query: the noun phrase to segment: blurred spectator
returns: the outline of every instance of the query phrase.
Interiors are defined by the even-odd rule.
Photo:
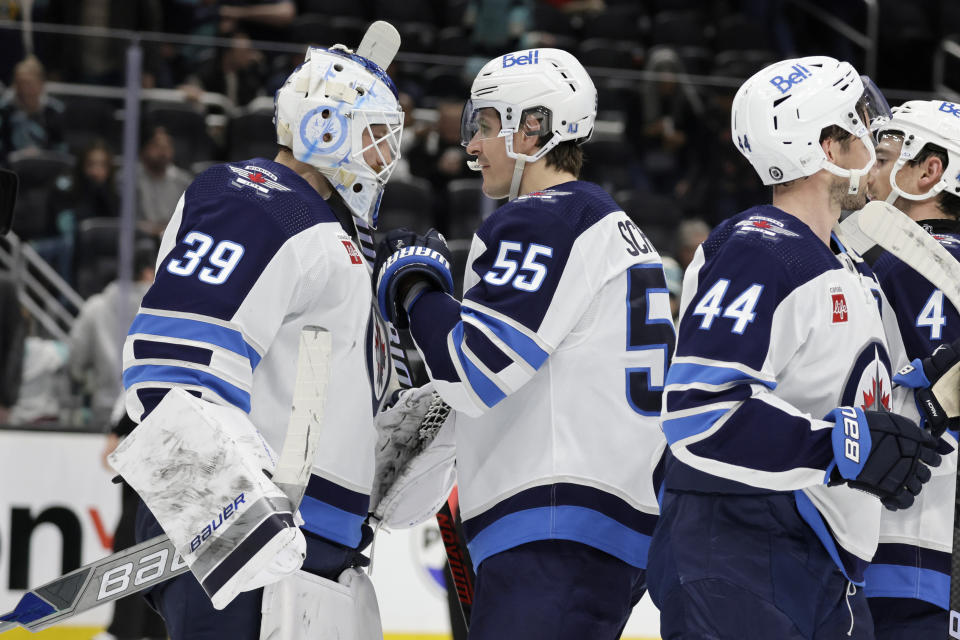
[[[282,42],[286,40],[287,28],[293,21],[297,13],[296,3],[292,0],[219,0],[220,34],[229,34],[239,31],[247,32],[253,40]]]
[[[134,273],[135,280],[127,290],[124,298],[121,283],[115,280],[107,285],[103,291],[90,297],[82,307],[70,333],[69,370],[72,378],[80,384],[85,396],[89,394],[92,419],[95,424],[108,424],[113,409],[122,391],[121,373],[122,369],[122,348],[130,322],[134,316],[142,298],[153,281],[156,248],[152,242],[138,247],[135,252]]]
[[[119,198],[114,176],[113,153],[105,142],[98,139],[86,147],[77,158],[77,163],[71,176],[63,176],[57,180],[56,187],[48,199],[49,219],[55,227],[48,230],[48,237],[31,242],[39,254],[58,271],[67,282],[74,283],[74,250],[79,223],[86,219],[96,217],[117,217],[119,213]]]
[[[160,237],[175,209],[180,197],[193,179],[189,173],[173,164],[174,152],[174,141],[163,126],[151,125],[146,130],[142,139],[138,172],[138,190],[139,210],[138,219],[142,222],[140,226],[152,234]]]
[[[59,341],[31,335],[25,338],[22,363],[22,370],[17,402],[10,410],[9,423],[17,425],[42,424],[50,424],[59,422],[64,399],[69,397],[65,368],[68,354],[66,345]]]
[[[676,231],[673,255],[684,272],[693,259],[697,248],[706,240],[712,228],[707,223],[699,219],[682,220]]]
[[[40,46],[53,74],[61,81],[116,85],[123,84],[128,41],[116,38],[63,36],[58,34],[38,37]],[[47,0],[46,20],[60,24],[152,32],[161,31],[163,24],[162,0]],[[162,64],[156,44],[143,43],[143,87],[157,86],[158,67]]]
[[[16,404],[20,388],[23,362],[24,338],[24,323],[15,280],[9,273],[0,273],[0,424],[10,424],[10,409]]]
[[[17,64],[14,68],[12,88],[0,103],[0,157],[5,158],[10,152],[32,148],[37,149],[66,151],[63,132],[63,104],[58,100],[47,95],[45,89],[45,70],[41,62],[34,56],[30,55]]]
[[[195,73],[188,76],[186,84],[180,88],[185,91],[190,99],[198,101],[202,91],[224,94],[238,106],[243,106],[259,95],[265,95],[264,87],[267,74],[263,54],[252,47],[250,37],[240,32],[231,35],[231,48],[219,50],[219,56],[203,64]]]
[[[501,54],[505,51],[518,49],[519,38],[524,35],[530,25],[530,15],[532,6],[537,0],[470,0],[464,18],[464,25],[472,28],[470,41],[473,45],[470,49],[471,55],[486,59],[491,55]]]
[[[698,137],[697,119],[703,112],[702,102],[693,85],[686,80],[683,64],[675,51],[669,48],[658,48],[651,53],[645,70],[661,74],[659,79],[644,83],[640,96],[640,112],[642,116],[642,129],[638,140],[635,132],[633,137],[644,154],[644,168],[654,189],[662,193],[669,193],[690,167],[691,139]]]

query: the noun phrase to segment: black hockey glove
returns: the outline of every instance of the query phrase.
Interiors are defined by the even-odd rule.
[[[949,426],[955,428],[960,416],[960,339],[950,344],[943,344],[936,348],[930,356],[922,359],[915,359],[897,372],[892,380],[898,384],[915,389],[915,399],[923,415],[924,414],[934,436],[939,437]]]
[[[866,411],[852,407],[842,407],[832,411],[825,419],[835,421],[832,436],[835,466],[829,471],[829,484],[838,484],[844,481],[850,486],[878,496],[885,507],[892,510],[909,507],[931,476],[929,468],[940,465],[941,457],[936,451],[937,439],[905,417],[888,412]]]
[[[398,229],[389,232],[378,245],[374,271],[377,275],[376,286],[377,301],[381,314],[401,330],[409,327],[408,311],[419,296],[426,291],[437,290],[452,294],[454,289],[450,266],[451,254],[442,235],[432,228],[423,236],[407,229]]]

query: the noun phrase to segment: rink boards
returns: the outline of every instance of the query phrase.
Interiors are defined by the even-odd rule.
[[[112,474],[99,464],[105,437],[99,434],[25,431],[0,429],[0,612],[12,609],[28,586],[37,586],[78,566],[109,554],[112,532],[119,517],[120,487],[111,483]],[[447,607],[442,583],[443,549],[436,527],[425,525],[411,531],[378,533],[374,550],[372,579],[377,589],[386,639],[392,640],[440,639],[449,637]],[[87,640],[109,622],[112,604],[76,616],[70,625],[33,634],[21,629],[3,634],[3,640],[33,639]],[[647,596],[637,608],[627,627],[626,638],[657,638],[658,614]]]

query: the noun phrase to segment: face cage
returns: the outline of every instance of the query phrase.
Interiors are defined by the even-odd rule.
[[[377,181],[381,185],[385,185],[400,160],[400,149],[404,119],[404,113],[400,111],[385,111],[361,109],[351,111],[351,116],[359,126],[354,128],[358,137],[355,145],[356,151],[351,152],[350,157],[351,162],[369,167]],[[375,150],[381,166],[380,171],[376,172],[364,160],[364,153],[371,148]],[[383,125],[387,126],[387,132],[378,139],[371,128],[376,125]],[[386,161],[380,146],[386,140],[391,158],[390,162]],[[363,131],[367,131],[372,143],[363,146]]]
[[[842,168],[827,160],[824,164],[824,168],[834,175],[850,178],[848,193],[852,195],[858,193],[860,179],[867,174],[876,161],[874,132],[892,117],[890,108],[885,98],[869,77],[861,76],[864,89],[853,110],[843,114],[836,124],[859,139],[868,151],[869,159],[866,165],[860,169],[850,169]]]

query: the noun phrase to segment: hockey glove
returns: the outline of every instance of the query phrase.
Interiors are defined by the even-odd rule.
[[[950,344],[943,344],[937,347],[930,356],[922,359],[916,359],[898,371],[893,380],[900,385],[915,389],[915,397],[918,405],[930,426],[930,430],[935,437],[939,437],[950,426],[955,428],[956,419],[960,416],[960,339]]]
[[[407,229],[398,229],[389,232],[378,246],[374,270],[377,275],[376,292],[378,305],[382,315],[400,329],[409,328],[408,312],[418,297],[427,291],[437,290],[452,294],[454,287],[450,267],[451,254],[442,235],[432,228],[423,236]]]
[[[850,486],[878,496],[885,507],[891,510],[909,507],[931,476],[928,466],[937,467],[942,459],[936,451],[937,439],[905,417],[888,412],[866,411],[853,407],[841,407],[830,412],[825,419],[835,421],[832,434],[834,462],[827,474],[831,485],[845,481]]]

